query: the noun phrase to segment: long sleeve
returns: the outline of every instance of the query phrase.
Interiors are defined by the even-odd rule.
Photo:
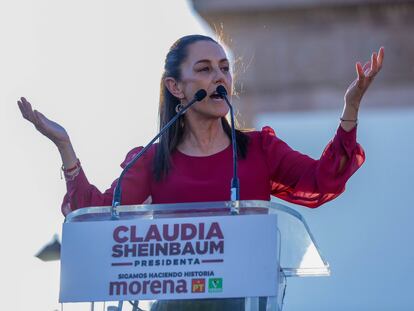
[[[319,160],[315,160],[294,150],[276,136],[273,130],[268,127],[263,128],[261,133],[262,139],[262,147],[266,155],[266,160],[270,171],[271,179],[271,194],[286,201],[312,208],[318,207],[322,204],[335,198],[345,190],[345,185],[347,181],[365,161],[365,154],[362,148],[356,141],[356,127],[348,133],[339,126],[335,136],[326,147]]]
[[[112,203],[113,193],[117,183],[117,179],[112,183],[111,187],[104,192],[102,192],[96,187],[88,181],[82,167],[79,173],[72,181],[66,181],[67,191],[64,197],[62,205],[62,212],[65,216],[70,212],[83,207],[100,206],[110,206]],[[144,156],[136,162],[124,176],[122,183],[122,196],[121,205],[141,204],[150,194],[151,164],[147,156]],[[123,169],[143,147],[138,147],[130,151],[121,165]]]

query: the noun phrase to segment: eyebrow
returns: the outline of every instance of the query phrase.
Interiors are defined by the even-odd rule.
[[[197,65],[197,64],[206,62],[210,63],[211,61],[207,59],[203,59],[198,61],[193,65]],[[228,62],[230,61],[226,58],[224,58],[220,60],[219,63],[224,62]]]

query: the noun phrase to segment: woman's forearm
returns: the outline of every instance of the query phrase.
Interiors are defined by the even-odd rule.
[[[57,145],[57,147],[61,156],[62,161],[64,169],[69,169],[74,167],[77,163],[78,159],[74,150],[72,143],[70,141],[66,143],[61,145]]]
[[[355,108],[359,105],[353,105],[345,103],[341,118],[341,126],[344,130],[348,132],[352,130],[357,124],[358,116],[358,108]]]

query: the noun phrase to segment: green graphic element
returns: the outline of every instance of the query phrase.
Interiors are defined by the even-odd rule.
[[[223,279],[221,278],[209,278],[208,285],[208,291],[211,292],[222,292],[223,288]]]

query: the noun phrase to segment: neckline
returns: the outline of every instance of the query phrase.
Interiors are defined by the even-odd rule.
[[[182,152],[177,148],[175,149],[176,153],[187,158],[200,159],[204,159],[211,158],[217,156],[218,156],[224,153],[229,149],[230,149],[232,144],[231,143],[223,149],[213,154],[205,156],[199,156],[189,155]]]

